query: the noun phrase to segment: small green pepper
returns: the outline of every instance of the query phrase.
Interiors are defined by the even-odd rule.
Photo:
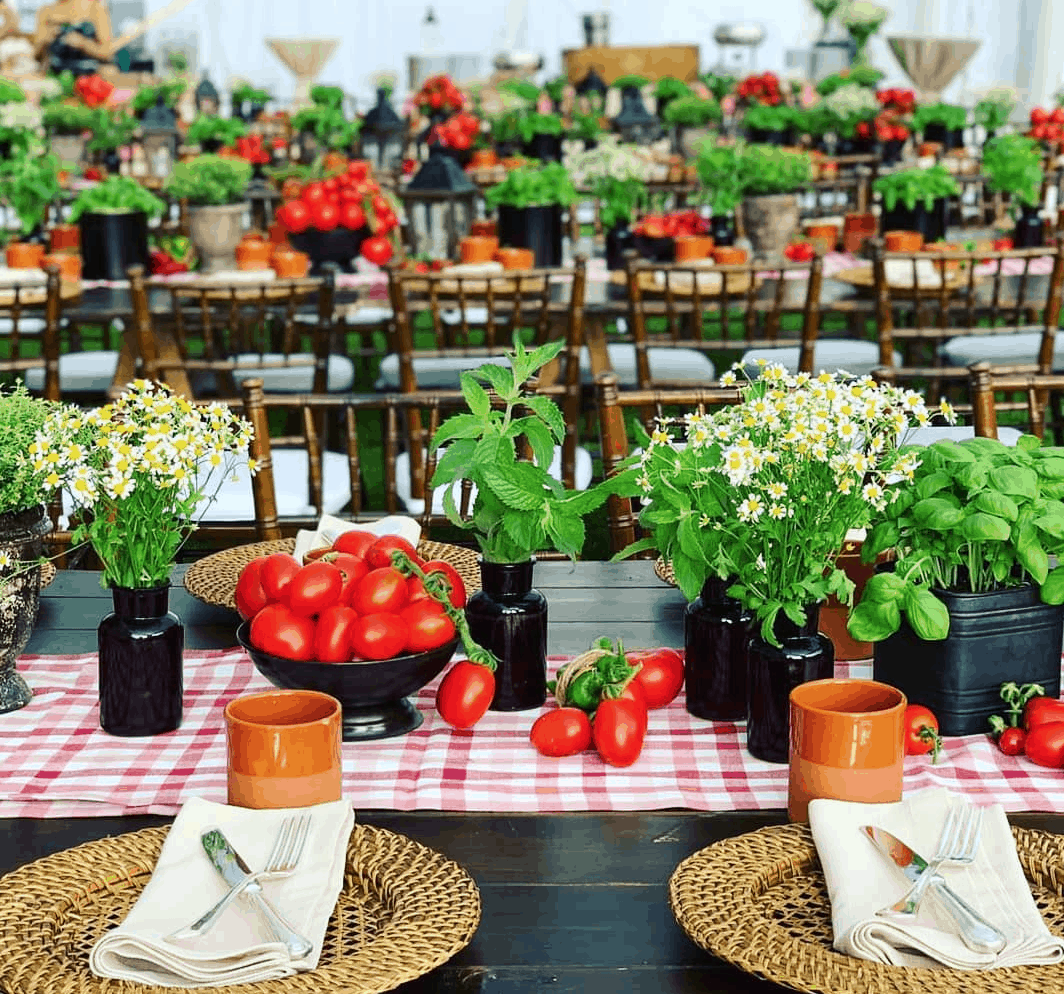
[[[566,704],[575,706],[585,711],[594,712],[601,700],[601,694],[604,682],[600,673],[595,670],[589,670],[577,676],[567,688],[565,693]]]

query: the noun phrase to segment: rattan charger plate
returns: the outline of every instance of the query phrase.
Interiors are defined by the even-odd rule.
[[[187,590],[191,595],[210,605],[235,609],[235,588],[241,572],[246,565],[257,558],[279,552],[292,553],[295,546],[294,538],[245,545],[215,553],[193,563],[186,573],[184,583]],[[480,574],[477,553],[473,550],[434,541],[422,540],[417,547],[418,554],[424,559],[442,560],[453,566],[462,579],[469,593],[480,589]]]
[[[996,994],[1058,994],[1064,987],[1064,964],[996,969],[990,974],[944,969],[912,969],[878,964],[834,952],[830,905],[824,879],[808,825],[791,825],[768,827],[711,845],[689,857],[675,870],[669,882],[669,904],[679,924],[699,947],[745,971],[797,991],[863,994],[950,994],[973,989],[973,983]],[[1064,876],[1059,872],[1064,859],[1064,836],[1013,826],[1012,830],[1020,860],[1039,909],[1051,933],[1064,936]]]
[[[57,574],[57,570],[54,564],[50,562],[46,562],[41,565],[41,570],[40,589],[44,589],[50,585],[54,580]]]
[[[870,265],[841,270],[831,275],[830,279],[845,283],[862,290],[871,291],[875,288],[873,269]],[[969,285],[968,272],[947,271],[945,280],[947,289],[953,292],[964,289]],[[914,288],[911,283],[890,283],[889,288],[892,295],[899,296],[913,296]],[[937,295],[941,289],[940,285],[919,285],[919,295]],[[977,274],[973,280],[977,285],[985,278]],[[933,260],[934,256],[928,256],[929,260]]]
[[[474,880],[455,862],[413,840],[387,830],[356,824],[349,842],[344,886],[327,928],[319,964],[315,970],[279,980],[229,986],[225,990],[250,994],[316,994],[326,991],[343,991],[347,994],[378,994],[424,974],[450,959],[470,942],[482,916],[480,896]],[[97,939],[122,922],[151,876],[168,828],[148,829],[88,843],[38,860],[0,878],[0,940],[5,951],[0,960],[0,986],[10,994],[85,994],[121,991],[125,994],[155,994],[172,989],[97,978],[89,970],[89,954]],[[219,988],[186,988],[205,993]]]
[[[655,574],[665,583],[672,586],[677,586],[674,571],[671,562],[667,562],[663,557],[659,557],[655,562],[654,569]]]

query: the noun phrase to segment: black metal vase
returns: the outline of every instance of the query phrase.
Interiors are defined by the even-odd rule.
[[[544,162],[560,162],[562,157],[562,138],[561,134],[537,133],[529,141],[524,144],[524,151],[528,156]]]
[[[110,213],[97,213],[85,212],[79,220],[81,252],[84,261],[82,278],[89,280],[126,280],[129,266],[138,265],[148,267],[148,228],[147,215],[142,212]]]
[[[624,252],[635,247],[635,237],[626,222],[621,222],[606,231],[605,240],[606,263],[609,270],[620,270],[625,268]]]
[[[1013,235],[1013,245],[1015,249],[1043,247],[1044,242],[1044,229],[1042,219],[1039,215],[1040,205],[1033,205],[1021,204],[1021,215],[1016,224]]]
[[[169,583],[151,588],[112,588],[113,612],[104,618],[98,627],[100,725],[107,734],[125,737],[149,736],[174,731],[182,721],[184,629],[177,616],[168,610]]]
[[[709,234],[713,238],[714,246],[726,247],[734,245],[736,235],[734,218],[730,215],[713,215],[710,220],[710,229]]]
[[[748,644],[747,721],[747,749],[754,757],[768,762],[787,763],[789,747],[789,696],[794,687],[811,680],[828,679],[834,676],[834,647],[830,639],[818,632],[820,604],[805,607],[805,623],[799,627],[781,612],[772,630],[781,647],[773,646],[761,637],[758,622],[753,623],[754,632]]]
[[[699,597],[690,603],[685,610],[685,672],[686,706],[689,713],[704,720],[737,721],[746,718],[747,650],[752,616],[737,599],[727,596],[726,591],[732,581],[710,578],[705,583]]]
[[[501,246],[532,249],[536,267],[560,266],[562,262],[562,240],[563,230],[561,208],[556,205],[519,208],[501,204],[498,209],[498,233]]]
[[[495,676],[496,690],[489,709],[499,711],[521,711],[542,707],[546,698],[547,603],[543,594],[532,586],[535,558],[522,563],[503,564],[480,561],[482,589],[470,598],[465,609],[471,635],[474,641],[494,654],[499,661]]]
[[[917,231],[923,235],[925,243],[937,242],[944,238],[948,223],[949,205],[946,197],[935,199],[931,212],[927,210],[923,201],[918,201],[915,208],[910,210],[900,201],[891,210],[884,210],[882,217],[882,232],[894,230]]]

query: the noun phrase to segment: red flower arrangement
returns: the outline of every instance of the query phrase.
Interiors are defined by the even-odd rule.
[[[480,120],[473,115],[464,111],[452,116],[441,124],[434,125],[430,132],[428,139],[429,144],[437,142],[445,147],[458,150],[468,150],[471,146],[480,129]]]
[[[1058,143],[1064,138],[1064,108],[1057,108],[1050,112],[1041,107],[1034,107],[1030,113],[1030,128],[1026,136],[1042,142]]]
[[[759,75],[752,75],[745,78],[738,86],[736,94],[739,99],[775,106],[781,103],[783,99],[778,77],[769,71]]]
[[[264,147],[262,134],[254,134],[238,138],[236,142],[236,151],[238,156],[253,164],[268,164],[271,160],[270,152]]]
[[[915,109],[915,94],[913,90],[893,88],[880,91],[876,94],[878,100],[885,108],[900,114],[912,114]]]
[[[889,110],[884,110],[874,118],[874,129],[876,137],[881,141],[906,140],[910,134],[910,129],[898,119],[897,114]]]
[[[427,116],[439,112],[452,113],[462,110],[465,104],[465,96],[461,91],[446,74],[440,74],[429,78],[425,81],[415,98],[415,102],[421,112]]]
[[[816,253],[815,247],[811,242],[805,241],[800,241],[789,244],[784,250],[784,255],[789,261],[796,262],[806,262],[810,261],[815,257]]]
[[[647,214],[631,229],[635,234],[650,238],[670,238],[705,235],[709,230],[709,223],[694,209],[663,214]]]
[[[80,77],[74,82],[74,91],[84,104],[91,108],[102,106],[108,100],[115,90],[114,85],[98,75],[94,74]]]

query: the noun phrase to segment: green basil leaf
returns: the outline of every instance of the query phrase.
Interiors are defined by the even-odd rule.
[[[961,525],[961,534],[970,541],[1007,541],[1011,534],[1009,525],[1003,518],[981,512],[977,512],[965,518]]]
[[[972,507],[982,512],[999,517],[1011,522],[1017,521],[1019,510],[1016,502],[1006,495],[992,491],[987,491],[978,495],[972,503]]]
[[[1046,458],[1036,463],[1035,468],[1039,475],[1049,480],[1058,481],[1064,480],[1064,459],[1060,458]]]
[[[1023,434],[1016,442],[1016,447],[1023,450],[1032,451],[1039,449],[1042,443],[1036,436],[1028,434]]]
[[[976,457],[975,453],[955,442],[946,440],[935,443],[928,448],[936,450],[937,454],[947,461],[952,462],[969,462],[974,461]]]
[[[1016,554],[1023,567],[1028,571],[1039,585],[1046,580],[1048,572],[1048,557],[1039,540],[1037,531],[1033,525],[1027,524],[1021,528],[1019,538],[1016,544]]]
[[[949,632],[949,615],[946,606],[929,591],[910,588],[905,607],[907,619],[914,632],[923,640],[934,641],[945,639]]]
[[[958,525],[965,517],[964,512],[943,498],[933,497],[918,501],[913,507],[913,516],[919,524],[926,528],[939,531],[946,531]]]
[[[1037,477],[1033,470],[1023,466],[998,466],[990,472],[990,483],[1001,493],[1014,496],[1020,496],[1032,499],[1038,496],[1038,484]]]
[[[847,625],[848,633],[857,641],[874,642],[882,641],[898,630],[900,623],[900,611],[897,601],[867,601],[863,596],[861,601],[850,614]]]
[[[950,487],[953,481],[949,473],[939,470],[919,479],[916,485],[916,491],[918,498],[922,499],[930,497],[941,490]]]
[[[1051,571],[1041,586],[1041,598],[1044,603],[1058,605],[1064,603],[1064,566],[1059,566]]]
[[[908,584],[895,573],[891,572],[884,572],[873,575],[866,583],[861,601],[879,602],[896,601],[902,599]]]
[[[1060,514],[1047,514],[1035,519],[1034,524],[1042,531],[1054,538],[1060,539],[1064,539],[1064,515]]]
[[[975,461],[961,466],[956,473],[956,480],[970,492],[979,490],[986,486],[990,468],[984,461]]]

